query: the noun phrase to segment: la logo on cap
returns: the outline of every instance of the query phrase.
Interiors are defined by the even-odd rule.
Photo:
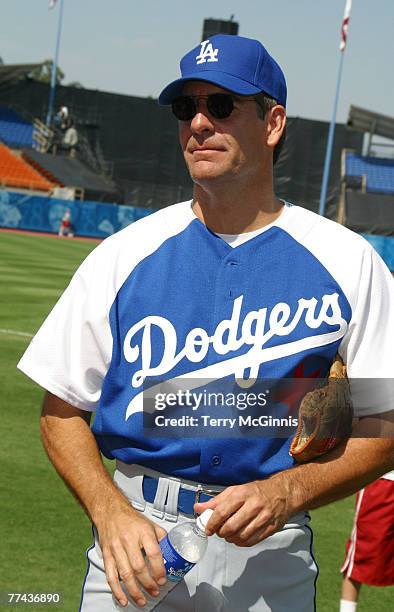
[[[212,43],[208,40],[201,42],[201,46],[200,55],[196,56],[197,64],[202,64],[207,62],[217,62],[218,60],[217,56],[219,51],[218,48],[214,49]]]

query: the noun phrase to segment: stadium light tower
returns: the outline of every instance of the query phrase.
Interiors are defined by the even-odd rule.
[[[324,217],[325,214],[325,210],[331,161],[337,112],[342,74],[344,57],[344,53],[346,48],[347,38],[352,4],[352,0],[346,0],[344,15],[341,28],[341,40],[339,48],[341,53],[337,81],[333,112],[329,130],[324,166],[319,208],[319,214]]]
[[[46,119],[46,125],[49,127],[51,123],[52,119],[54,101],[56,85],[57,68],[58,64],[59,54],[60,42],[62,27],[63,12],[64,4],[64,0],[60,0],[59,18],[58,23],[56,42],[55,57],[52,66],[51,80],[49,96],[47,116]],[[57,0],[49,0],[49,9],[56,7]]]
[[[212,36],[216,34],[225,34],[236,35],[238,34],[239,24],[233,20],[235,15],[231,15],[230,20],[222,20],[210,18],[204,20],[203,27],[202,37],[202,41],[207,40]]]

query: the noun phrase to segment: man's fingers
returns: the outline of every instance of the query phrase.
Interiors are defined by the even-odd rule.
[[[250,531],[249,527],[253,519],[253,514],[247,511],[246,504],[244,504],[239,510],[233,514],[226,520],[222,524],[217,530],[216,532],[219,537],[227,538],[244,530]],[[254,528],[256,525],[254,522]]]
[[[277,532],[279,529],[272,524],[269,524],[261,529],[256,531],[249,537],[246,536],[245,533],[236,534],[231,538],[226,538],[226,540],[237,545],[241,547],[248,547],[253,546]]]
[[[255,496],[245,500],[243,505],[239,507],[237,511],[228,518],[217,531],[217,535],[227,539],[235,534],[239,534],[243,537],[247,539],[255,532],[265,528],[274,522],[274,516],[270,510],[261,506],[261,502]]]
[[[153,527],[158,541],[162,540],[167,534],[167,531],[163,528],[158,525],[153,523]]]
[[[135,513],[127,507],[126,513],[121,507],[119,514],[111,517],[103,521],[98,531],[107,579],[114,596],[122,605],[127,605],[127,601],[131,600],[139,606],[145,605],[147,596],[158,597],[160,590],[159,586],[166,583],[166,574],[162,556],[158,541],[166,535],[166,531],[145,517]]]
[[[207,535],[211,535],[214,533],[218,533],[224,524],[244,505],[244,501],[242,498],[235,495],[231,496],[227,495],[225,499],[217,501],[217,504],[205,530]]]
[[[134,576],[146,591],[150,593],[154,597],[158,595],[159,591],[159,587],[156,581],[152,576],[149,571],[148,566],[144,557],[141,550],[136,551],[134,548],[132,551],[128,550],[129,560],[131,564]]]
[[[215,509],[218,503],[215,497],[212,499],[206,502],[199,502],[195,504],[194,505],[194,511],[196,514],[200,514],[207,509]]]
[[[217,532],[217,535],[224,538],[229,542],[244,547],[248,547],[254,545],[272,535],[282,528],[284,523],[277,520],[272,514],[262,510],[257,516],[253,515],[253,505],[242,515],[242,523],[240,522],[243,526],[238,527],[237,523],[230,524],[233,517],[227,521],[222,529]],[[250,520],[244,521],[247,516],[251,517]],[[245,509],[247,504],[242,509],[242,512]]]
[[[118,572],[115,561],[112,555],[107,554],[103,552],[103,558],[105,570],[106,575],[108,583],[114,596],[119,602],[121,605],[126,606],[128,602],[128,600],[120,584]]]
[[[141,589],[141,585],[136,579],[134,572],[130,565],[129,561],[125,552],[118,549],[114,558],[119,583],[123,593],[123,599],[126,595],[122,587],[122,582],[124,588],[137,605],[143,606],[146,602],[146,598]],[[110,585],[112,590],[111,583]]]
[[[119,542],[112,545],[111,551],[105,553],[103,552],[103,556],[107,578],[114,596],[123,604],[126,596],[122,588],[122,583],[124,588],[137,605],[142,606],[147,602],[144,594],[142,588],[154,597],[158,595],[159,591],[159,587],[150,574],[144,558],[140,550],[135,548],[127,547],[127,553],[122,544]],[[107,571],[107,564],[110,569]]]
[[[143,545],[147,559],[149,563],[151,574],[160,586],[166,583],[166,571],[164,565],[163,557],[157,540],[153,538],[145,538]],[[155,532],[157,539],[161,540],[168,533],[163,529],[157,526],[156,527]]]

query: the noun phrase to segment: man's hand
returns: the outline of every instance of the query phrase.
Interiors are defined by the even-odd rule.
[[[121,504],[118,500],[108,508],[96,523],[107,579],[115,598],[123,605],[127,605],[127,599],[119,580],[122,580],[126,589],[136,604],[142,606],[146,604],[146,600],[141,589],[142,588],[154,597],[159,596],[159,585],[164,585],[166,581],[166,574],[162,556],[158,542],[166,535],[166,531],[132,508],[127,502]],[[145,558],[142,550],[145,550]]]
[[[293,514],[314,509],[351,495],[393,468],[394,462],[394,410],[379,414],[360,418],[353,428],[353,437],[322,456],[308,463],[300,464],[277,474],[265,480],[229,487],[208,502],[195,504],[195,512],[200,513],[209,508],[216,510],[207,524],[207,535],[215,533],[229,542],[242,546],[251,546],[280,530]]]
[[[242,485],[230,486],[211,500],[207,502],[195,504],[195,512],[200,513],[209,508],[216,510],[208,523],[206,531],[207,535],[215,533],[227,541],[243,547],[252,546],[281,529],[287,521],[292,512],[289,507],[287,491],[280,479],[274,477],[263,481],[256,481]]]

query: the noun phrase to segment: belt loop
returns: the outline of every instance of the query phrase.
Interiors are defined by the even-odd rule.
[[[133,498],[131,501],[132,506],[136,509],[143,512],[145,511],[146,503],[144,499],[142,487],[143,479],[143,475],[137,475],[133,477],[133,482],[135,486],[135,490],[133,494]]]
[[[164,512],[166,500],[169,484],[169,480],[163,477],[159,477],[158,484],[154,501],[152,510],[152,514],[158,518],[162,519],[164,516]]]
[[[169,480],[169,485],[167,498],[167,502],[164,508],[165,512],[164,519],[173,522],[177,522],[178,518],[178,499],[180,487],[180,481]]]

